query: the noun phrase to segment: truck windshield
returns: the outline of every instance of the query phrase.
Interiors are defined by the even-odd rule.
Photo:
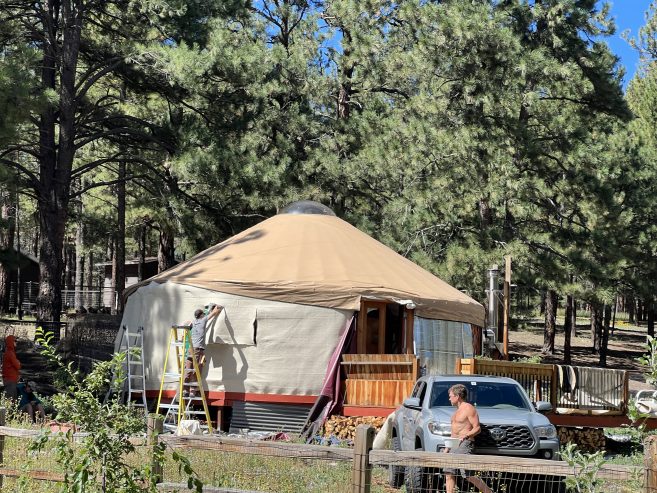
[[[509,383],[495,382],[474,382],[441,381],[433,383],[430,405],[432,407],[451,407],[448,396],[449,388],[456,384],[463,384],[467,389],[468,396],[467,401],[471,403],[478,408],[519,409],[530,409],[527,400],[523,395],[522,389],[517,385]]]

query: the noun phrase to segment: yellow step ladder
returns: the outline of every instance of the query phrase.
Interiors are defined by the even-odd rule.
[[[164,414],[164,428],[173,431],[177,431],[182,420],[197,420],[204,415],[206,424],[200,426],[210,434],[213,433],[213,429],[204,389],[201,380],[201,374],[191,338],[190,325],[171,326],[168,348],[165,358],[162,374],[157,406],[157,414]],[[168,403],[163,402],[163,393],[165,385],[174,382],[178,383],[176,393],[172,401]],[[192,382],[185,382],[185,362],[188,355],[191,357],[196,380]],[[168,362],[173,349],[175,353],[176,371],[168,371]],[[197,405],[202,404],[203,410],[198,410]]]

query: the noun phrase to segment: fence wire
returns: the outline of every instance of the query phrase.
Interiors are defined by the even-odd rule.
[[[167,444],[167,455],[164,470],[164,483],[186,483],[186,478],[171,457],[173,451],[182,452],[205,485],[212,487],[229,488],[239,490],[278,493],[321,492],[351,493],[352,460],[353,452],[349,449],[342,449],[296,444],[280,442],[253,442],[235,439],[227,441],[221,438],[209,437],[201,439],[188,439],[170,436],[160,436]]]
[[[338,493],[394,493],[490,492],[503,493],[563,493],[576,492],[599,493],[657,493],[657,453],[645,454],[646,463],[628,466],[607,464],[594,468],[568,466],[567,462],[497,456],[463,455],[422,452],[396,452],[388,450],[368,450],[368,446],[351,448],[312,446],[296,443],[244,439],[218,436],[191,436],[181,437],[165,434],[158,437],[166,446],[162,485],[181,485],[180,491],[186,491],[187,476],[180,460],[173,460],[174,451],[181,454],[204,484],[205,491],[233,491],[267,493],[333,492]],[[3,428],[0,432],[4,437],[1,491],[53,493],[61,491],[62,472],[56,458],[55,442],[48,442],[40,452],[32,452],[29,446],[38,431]],[[136,467],[152,463],[154,447],[143,436],[134,453],[125,457],[125,462]]]
[[[652,490],[644,489],[644,468],[640,466],[627,466],[605,465],[596,469],[584,469],[568,466],[566,462],[535,459],[524,459],[508,457],[446,454],[376,451],[369,456],[376,469],[386,470],[390,491],[397,489],[410,493],[473,492],[518,493],[561,493],[576,492],[599,493],[633,493]],[[451,480],[453,489],[448,488]],[[370,485],[375,485],[374,479]]]

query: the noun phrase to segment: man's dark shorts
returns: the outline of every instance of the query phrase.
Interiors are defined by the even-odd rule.
[[[474,448],[474,440],[464,440],[455,448],[450,450],[450,454],[470,455],[473,454]],[[464,477],[468,477],[472,475],[468,470],[462,469],[457,470],[452,468],[446,468],[443,473],[455,475],[460,475]]]

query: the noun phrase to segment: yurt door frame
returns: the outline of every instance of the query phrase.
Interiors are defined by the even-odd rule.
[[[381,301],[362,300],[359,313],[357,327],[357,353],[362,354],[386,354],[386,308],[389,303]],[[403,307],[399,307],[403,309],[402,335],[403,345],[403,353],[409,354],[413,354],[413,326],[414,310]],[[374,310],[378,311],[378,322],[376,326],[368,325],[368,313]],[[369,340],[374,335],[376,335],[376,349],[370,347]],[[372,333],[376,330],[376,334]]]

